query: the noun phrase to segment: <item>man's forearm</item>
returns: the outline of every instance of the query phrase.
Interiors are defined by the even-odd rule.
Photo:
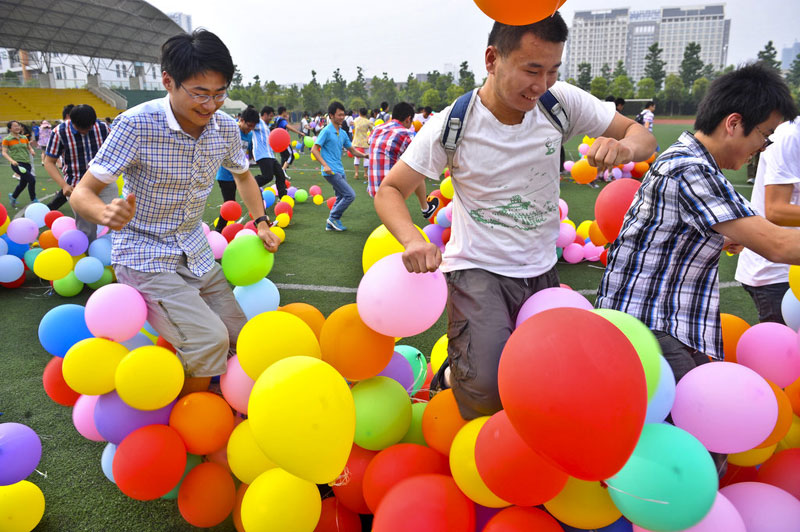
[[[626,134],[621,141],[629,146],[634,152],[633,161],[643,161],[647,159],[654,153],[657,146],[657,142],[654,136],[644,128],[636,127],[633,125],[626,130]]]
[[[259,217],[265,214],[264,206],[260,190],[252,174],[248,171],[241,174],[233,174],[238,189],[247,209],[254,219]]]
[[[50,158],[46,156],[44,167],[49,176],[62,188],[67,185],[65,180],[56,166],[54,162],[50,160]]]

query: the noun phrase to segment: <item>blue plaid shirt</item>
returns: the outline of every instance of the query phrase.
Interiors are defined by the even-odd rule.
[[[244,173],[248,168],[248,162],[241,143],[238,126],[232,118],[221,112],[216,113],[197,140],[182,130],[173,114],[168,97],[147,102],[126,111],[116,119],[110,134],[90,164],[89,171],[100,181],[111,183],[123,173],[125,195],[132,193],[136,195],[136,211],[132,220],[121,230],[113,233],[112,264],[120,264],[141,272],[174,272],[184,255],[190,270],[199,277],[211,270],[215,260],[201,226],[201,219],[220,164],[234,173]]]
[[[253,156],[256,161],[267,158],[275,158],[275,155],[269,143],[269,133],[270,135],[269,125],[262,120],[260,118],[253,132]]]
[[[756,214],[748,203],[725,177],[709,152],[688,132],[684,132],[675,143],[656,160],[644,179],[625,218],[620,234],[609,249],[607,266],[599,288],[596,307],[621,310],[638,318],[651,329],[668,333],[686,345],[720,361],[723,357],[719,303],[718,269],[719,257],[723,247],[723,236],[713,230],[715,224]]]

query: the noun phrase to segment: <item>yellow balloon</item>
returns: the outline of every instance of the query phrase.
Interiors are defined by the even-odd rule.
[[[780,441],[778,450],[782,450],[788,448],[800,448],[800,417],[793,414],[792,423],[788,432],[784,438]]]
[[[443,197],[448,199],[452,199],[454,195],[454,188],[452,182],[452,178],[447,176],[441,183],[439,187]]]
[[[117,392],[123,401],[134,408],[142,410],[154,410],[164,407],[176,398],[182,389],[184,382],[184,369],[183,365],[177,356],[166,348],[154,345],[139,347],[130,352],[120,361],[115,374],[115,383]]]
[[[316,358],[304,356],[293,356],[276,362],[266,369],[256,381],[248,403],[248,414],[253,435],[266,456],[281,468],[303,479],[318,484],[330,483],[337,478],[344,469],[353,444],[355,432],[355,406],[351,391],[345,380],[332,366]]]
[[[365,242],[362,254],[362,268],[365,273],[375,262],[388,255],[404,251],[405,249],[394,236],[390,233],[383,223],[375,229],[369,236]],[[428,237],[419,227],[415,225],[417,229],[424,238],[426,242],[430,241]]]
[[[300,153],[296,152],[294,152],[293,155],[294,159],[297,160],[300,158]]]
[[[247,532],[308,532],[315,529],[321,514],[321,498],[317,486],[310,482],[299,478],[279,468],[274,468],[263,473],[248,487],[242,500],[241,511],[241,519],[243,527]]]
[[[800,299],[800,266],[796,265],[791,265],[789,269],[789,284],[791,289],[793,293],[796,298]]]
[[[68,350],[63,360],[62,371],[64,379],[70,388],[81,394],[88,395],[100,395],[108,393],[114,390],[116,368],[128,352],[127,348],[119,343],[102,338],[87,338],[76,343]]]
[[[763,448],[757,448],[738,453],[733,453],[728,455],[728,462],[736,466],[747,467],[755,466],[763,463],[772,456],[776,449],[777,445],[776,444]]]
[[[558,520],[574,528],[592,529],[605,527],[617,520],[622,514],[615,506],[607,490],[597,481],[586,481],[569,477],[567,483],[561,492],[552,499],[544,504],[545,508]]]
[[[413,126],[416,132],[417,132],[422,128],[423,124],[418,120],[414,120],[413,122]]]
[[[249,420],[245,420],[235,427],[229,438],[227,446],[227,454],[228,464],[233,474],[241,481],[246,484],[250,484],[262,473],[276,466],[264,453],[257,443],[252,432]]]
[[[384,122],[382,119],[377,119],[374,123],[375,126],[379,126],[385,123]]]
[[[447,352],[448,342],[447,334],[443,334],[434,345],[430,357],[431,369],[434,374],[436,373],[447,358],[448,354]]]
[[[310,157],[312,161],[316,161],[317,160],[313,153],[310,153]]]
[[[293,140],[291,143],[291,145],[293,148],[297,146],[298,141],[297,140]]]
[[[277,224],[278,227],[283,228],[287,227],[289,224],[291,220],[290,216],[286,213],[281,213],[276,216],[275,220]]]
[[[312,200],[315,205],[321,205],[324,201],[324,199],[322,195],[320,194],[318,194],[313,197],[313,200]]]
[[[121,173],[116,180],[116,184],[118,191],[118,195],[122,196],[123,187],[124,183],[123,176]]]
[[[574,228],[576,228],[576,224],[571,220],[567,218],[561,221],[563,222],[560,223],[566,223],[570,225]]]
[[[86,253],[82,254],[81,255],[72,257],[73,265],[73,270],[77,262],[86,257]]]
[[[281,311],[270,311],[256,315],[247,322],[240,332],[237,342],[237,353],[242,369],[254,380],[258,379],[265,369],[281,359],[294,356],[305,356],[321,359],[321,353],[320,346],[317,337],[309,325],[296,315]],[[264,340],[269,337],[269,341]]]
[[[450,467],[453,478],[461,491],[469,498],[478,504],[492,508],[501,508],[511,505],[497,496],[486,486],[478,471],[475,459],[475,446],[479,431],[488,420],[489,416],[483,416],[470,421],[462,427],[456,435],[451,445],[449,459]]]
[[[291,207],[293,207],[294,209],[295,203],[295,199],[288,195],[285,195],[280,198],[281,203],[282,202],[288,203]]]
[[[270,227],[270,229],[280,240],[281,243],[285,242],[286,234],[283,228],[279,226],[274,226]]]
[[[71,255],[65,250],[57,247],[53,247],[44,250],[38,254],[34,262],[34,273],[42,279],[53,281],[65,277],[73,268],[73,261]]]
[[[219,222],[219,217],[218,217],[216,218],[215,218],[211,225],[212,227],[216,227]],[[232,224],[235,221],[230,221],[224,220],[225,222],[225,226]]]
[[[593,220],[585,220],[579,224],[576,229],[576,233],[581,239],[585,241],[585,239],[589,237],[589,231]]]
[[[29,532],[35,528],[43,517],[45,506],[45,499],[40,487],[26,480],[9,485],[0,485],[0,532]]]
[[[0,225],[0,235],[5,234],[8,226],[9,226],[11,220],[11,216],[6,216],[6,217],[5,221],[1,224]]]

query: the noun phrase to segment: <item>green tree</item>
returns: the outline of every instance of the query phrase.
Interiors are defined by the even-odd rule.
[[[591,75],[591,63],[583,62],[578,65],[578,72],[577,85],[582,89],[587,91],[590,90],[592,78]]]
[[[709,63],[704,65],[700,73],[700,77],[703,77],[711,81],[716,78],[716,72],[713,64]]]
[[[704,77],[700,77],[694,81],[691,92],[692,100],[695,104],[699,104],[707,92],[711,81]]]
[[[397,89],[396,84],[393,79],[389,78],[387,73],[384,71],[382,77],[373,76],[371,83],[371,90],[370,101],[373,103],[374,107],[378,107],[381,102],[385,101],[389,103],[389,109],[397,102]]]
[[[669,115],[673,114],[675,103],[680,104],[684,85],[680,76],[673,74],[669,74],[665,79],[665,85],[664,94],[666,102],[669,104]]]
[[[567,78],[566,83],[568,83],[574,86],[577,86],[578,84],[575,78],[569,77],[571,78]]]
[[[613,80],[610,67],[608,63],[604,63],[601,68],[601,77],[606,80],[607,85],[611,85],[610,84]]]
[[[645,59],[646,63],[644,71],[645,76],[653,80],[655,85],[655,90],[661,90],[662,84],[666,76],[665,69],[664,69],[666,62],[660,58],[664,50],[658,46],[658,42],[654,42],[648,49]]]
[[[463,87],[459,84],[453,84],[446,90],[444,102],[448,105],[456,100],[460,96],[464,93]]]
[[[626,75],[622,75],[615,77],[610,88],[610,92],[616,97],[631,98],[634,96],[634,85],[630,78]]]
[[[296,85],[291,85],[283,91],[283,104],[290,110],[300,110],[298,109],[301,99],[301,95],[300,91]]]
[[[461,63],[459,70],[459,74],[458,85],[460,86],[462,93],[469,91],[475,88],[475,77],[473,72],[469,68],[468,62],[466,61]]]
[[[591,94],[601,100],[605,98],[609,93],[608,87],[608,83],[604,77],[596,77],[591,81],[590,90]]]
[[[619,77],[628,75],[623,60],[618,60],[614,69],[613,73],[611,74],[612,80],[614,80]]]
[[[344,103],[347,99],[347,83],[342,76],[339,68],[335,68],[332,79],[326,81],[325,85],[323,87],[323,91],[327,100],[336,100]]]
[[[701,47],[697,42],[689,42],[686,46],[681,64],[679,68],[679,74],[684,87],[691,87],[696,79],[700,77],[702,71],[704,66],[703,62],[700,57]]]
[[[280,86],[276,82],[271,80],[264,85],[264,90],[265,100],[267,104],[276,107],[279,105],[279,102],[282,91]]]
[[[420,101],[423,92],[419,83],[413,74],[409,74],[404,88],[400,92],[400,99],[409,103],[418,105]]]
[[[356,111],[360,110],[362,108],[368,108],[368,103],[363,98],[356,96],[351,98],[348,102],[348,107]]]
[[[231,88],[243,88],[242,81],[242,75],[237,65],[234,64],[234,73],[231,82]]]
[[[322,109],[324,105],[323,94],[322,88],[319,84],[316,78],[316,73],[313,69],[311,72],[313,79],[301,89],[302,104],[304,109],[312,113]]]
[[[788,72],[786,76],[787,83],[796,87],[800,87],[800,54],[798,54],[793,61]]]
[[[777,51],[773,44],[773,40],[769,40],[763,50],[759,51],[757,55],[758,61],[768,66],[773,68],[779,72],[781,71],[781,62],[777,58]]]
[[[655,97],[656,93],[655,83],[653,79],[648,77],[644,77],[637,84],[637,98],[651,100]]]
[[[368,100],[369,96],[366,86],[366,80],[363,74],[363,70],[361,66],[357,66],[357,74],[356,79],[350,82],[347,86],[347,95],[348,101],[354,98],[359,98],[365,102]]]
[[[442,103],[439,92],[435,89],[431,88],[423,92],[420,103],[423,106],[429,106],[438,111],[442,108]]]

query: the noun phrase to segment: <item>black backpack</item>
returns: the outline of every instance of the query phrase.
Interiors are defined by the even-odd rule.
[[[647,109],[643,110],[635,117],[635,122],[640,123],[638,124],[644,125],[644,115],[646,110]]]

